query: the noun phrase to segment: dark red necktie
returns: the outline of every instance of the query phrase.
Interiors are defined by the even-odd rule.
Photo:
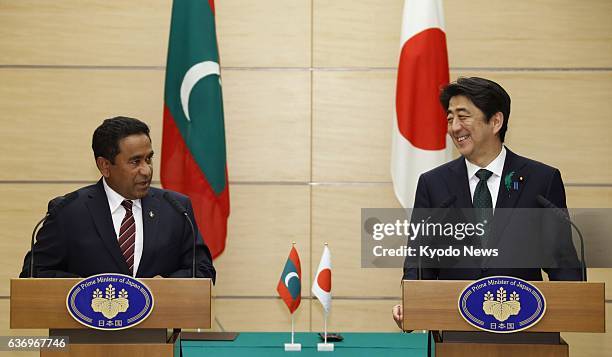
[[[126,213],[122,221],[119,233],[119,239],[118,241],[123,255],[129,267],[130,275],[133,275],[135,245],[136,226],[132,211],[133,202],[129,200],[125,200],[120,204],[126,209]]]

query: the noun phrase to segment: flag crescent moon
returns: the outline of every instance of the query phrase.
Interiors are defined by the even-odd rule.
[[[203,61],[192,66],[186,73],[181,84],[180,93],[182,108],[185,116],[188,121],[191,121],[189,114],[189,110],[188,105],[191,91],[198,81],[209,75],[220,75],[220,69],[218,63],[211,61]]]
[[[299,277],[297,273],[296,272],[292,272],[288,274],[287,274],[285,278],[285,286],[288,287],[290,279],[293,278],[297,278],[299,281]]]

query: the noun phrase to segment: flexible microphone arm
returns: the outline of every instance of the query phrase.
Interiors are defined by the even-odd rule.
[[[572,221],[566,212],[561,209],[554,204],[552,202],[541,195],[536,196],[537,201],[542,207],[551,209],[555,215],[570,223],[570,224],[577,232],[579,236],[580,240],[581,273],[582,281],[586,281],[586,264],[584,254],[584,241],[583,236],[580,230]]]
[[[34,249],[35,237],[38,229],[41,224],[46,221],[46,219],[50,216],[48,212],[47,212],[43,218],[37,223],[33,231],[32,232],[31,239],[30,260],[29,278],[33,278],[35,277],[34,270]]]
[[[34,251],[35,239],[39,226],[44,222],[50,217],[58,213],[61,209],[74,200],[78,197],[78,192],[71,192],[71,193],[61,196],[56,197],[53,201],[57,200],[58,201],[54,206],[49,209],[45,215],[36,225],[32,232],[31,241],[30,267],[29,278],[35,278],[34,267]]]
[[[185,217],[188,222],[191,229],[193,239],[192,250],[192,278],[196,278],[196,241],[197,237],[195,233],[195,229],[192,221],[189,216],[186,208],[166,191],[163,195],[164,199],[169,202],[178,213]]]
[[[429,215],[423,223],[425,224],[429,222],[432,218],[433,217],[438,215],[442,209],[446,209],[450,206],[456,201],[457,197],[456,195],[451,195],[436,208],[433,213]],[[422,276],[421,257],[419,253],[418,259],[417,280],[422,280]]]

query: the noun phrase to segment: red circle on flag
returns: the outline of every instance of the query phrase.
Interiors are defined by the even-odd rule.
[[[448,57],[446,47],[446,40],[444,32],[437,28],[429,28],[413,36],[405,42],[402,49],[399,63],[396,96],[396,111],[398,128],[402,136],[414,146],[424,150],[441,150],[445,148],[447,127],[446,110],[441,107],[438,99],[441,87],[449,83]]]
[[[321,271],[317,277],[317,283],[322,290],[329,293],[331,290],[331,270],[327,268],[322,270]]]

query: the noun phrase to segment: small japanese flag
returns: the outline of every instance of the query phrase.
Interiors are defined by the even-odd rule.
[[[331,256],[330,251],[327,245],[325,245],[322,255],[312,287],[312,292],[322,305],[326,313],[330,312],[331,304]]]

